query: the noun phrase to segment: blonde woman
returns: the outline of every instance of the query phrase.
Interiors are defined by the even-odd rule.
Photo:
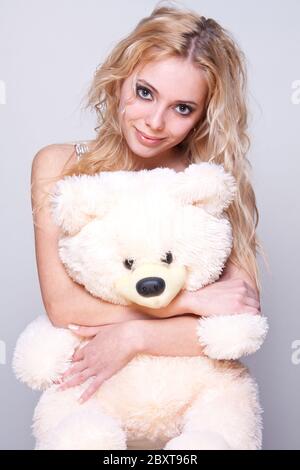
[[[117,44],[107,58],[96,70],[87,98],[87,107],[95,108],[98,118],[97,135],[93,141],[74,144],[55,144],[44,147],[34,157],[32,168],[32,203],[34,219],[37,264],[42,296],[47,313],[53,325],[72,329],[82,336],[91,337],[91,341],[73,355],[73,364],[62,377],[62,389],[84,383],[90,376],[95,378],[81,396],[81,402],[88,400],[102,384],[140,352],[154,355],[195,356],[203,354],[195,332],[199,315],[228,314],[243,312],[260,313],[259,293],[260,289],[256,256],[260,246],[255,233],[258,217],[254,193],[249,178],[249,163],[246,156],[249,146],[247,132],[246,73],[244,55],[228,32],[212,19],[203,17],[192,11],[171,6],[158,5],[149,16],[142,19],[131,33]],[[151,169],[160,166],[182,171],[190,162],[211,161],[221,164],[234,175],[238,183],[237,197],[228,212],[233,228],[234,242],[232,253],[221,277],[218,281],[196,292],[183,292],[174,299],[168,307],[155,312],[159,319],[145,309],[113,305],[95,298],[70,279],[58,257],[57,244],[59,233],[51,218],[46,198],[56,180],[67,175],[96,173],[102,171]]]

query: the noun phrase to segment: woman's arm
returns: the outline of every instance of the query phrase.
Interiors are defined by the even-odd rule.
[[[219,280],[223,281],[226,280],[240,279],[241,280],[248,284],[253,290],[253,292],[257,299],[257,300],[261,299],[257,288],[254,281],[244,269],[240,268],[239,268],[229,259],[226,264],[225,268]]]
[[[205,316],[235,314],[241,313],[260,314],[261,312],[259,293],[254,282],[245,270],[237,267],[229,260],[228,260],[222,275],[217,281],[203,288],[191,293],[188,299],[189,311],[197,315]]]
[[[37,153],[33,160],[31,177],[32,189],[32,207],[35,223],[34,228],[36,260],[42,297],[45,308],[50,320],[55,326],[64,327],[71,323],[75,323],[92,326],[137,319],[147,318],[146,314],[140,313],[136,307],[116,306],[92,296],[85,289],[70,278],[59,258],[57,246],[59,234],[59,228],[54,224],[48,205],[45,200],[46,192],[51,190],[53,182],[47,182],[47,178],[53,178],[61,174],[62,169],[72,156],[69,145],[57,145],[53,144],[43,148]],[[44,204],[42,209],[36,210],[42,204]]]
[[[72,366],[64,373],[61,379],[62,384],[60,388],[62,390],[81,384],[89,378],[94,377],[93,381],[82,394],[79,401],[83,402],[90,398],[98,389],[104,381],[108,379],[123,367],[138,353],[162,356],[197,356],[202,355],[202,348],[197,338],[196,329],[199,319],[191,315],[185,315],[172,318],[132,321],[98,327],[96,336],[85,346],[74,353]],[[93,334],[93,328],[79,327],[75,334],[83,336]]]
[[[140,307],[140,311],[151,315],[158,318],[168,318],[176,315],[193,314],[198,316],[227,315],[243,313],[260,314],[260,303],[259,294],[252,279],[248,275],[245,270],[238,269],[232,262],[228,261],[221,277],[215,282],[195,291],[182,291],[167,307],[159,309],[147,309],[144,307]]]
[[[159,309],[150,309],[136,305],[126,306],[114,305],[94,297],[81,286],[73,281],[68,275],[58,256],[57,246],[59,234],[59,228],[54,224],[47,202],[40,210],[35,213],[36,208],[44,201],[46,191],[50,191],[52,183],[46,183],[46,179],[57,177],[65,165],[72,164],[73,146],[71,154],[70,145],[50,145],[41,149],[33,159],[31,179],[32,185],[32,206],[35,223],[34,227],[36,256],[39,279],[42,297],[46,311],[52,323],[56,326],[65,327],[69,324],[76,324],[90,326],[102,325],[132,320],[146,319],[150,317],[166,318],[189,313],[199,315],[222,314],[245,311],[245,307],[254,310],[257,306],[250,291],[245,282],[239,285],[237,281],[232,284],[231,279],[237,278],[237,272],[232,269],[226,272],[226,282],[221,280],[195,292],[181,291],[167,307]]]
[[[156,320],[143,320],[139,322],[135,322],[141,338],[139,345],[139,351],[146,354],[162,356],[198,356],[204,354],[196,333],[196,330],[199,320],[197,316],[187,314],[171,318]]]

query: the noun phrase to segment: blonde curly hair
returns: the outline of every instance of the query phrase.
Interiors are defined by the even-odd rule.
[[[131,33],[119,42],[113,49],[104,62],[97,67],[91,85],[85,98],[86,102],[85,109],[91,108],[96,111],[97,118],[96,137],[91,148],[78,162],[61,172],[60,179],[67,175],[94,174],[101,171],[136,170],[132,152],[123,135],[118,117],[119,95],[123,81],[139,67],[153,61],[174,57],[188,60],[205,72],[208,88],[204,112],[194,131],[190,133],[177,147],[192,162],[213,161],[220,164],[236,178],[238,190],[234,201],[226,211],[233,228],[233,248],[229,260],[239,268],[245,269],[260,292],[261,287],[256,253],[264,254],[256,233],[259,217],[254,191],[249,178],[251,166],[246,156],[250,146],[250,141],[247,131],[247,76],[245,56],[230,33],[213,19],[202,16],[191,10],[172,5],[161,6],[160,1],[150,15],[142,19]],[[135,79],[132,88],[135,89]]]

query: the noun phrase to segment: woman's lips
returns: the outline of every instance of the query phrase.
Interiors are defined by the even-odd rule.
[[[166,138],[150,138],[148,137],[136,128],[135,127],[137,137],[140,142],[146,144],[154,145],[159,143],[163,141]]]

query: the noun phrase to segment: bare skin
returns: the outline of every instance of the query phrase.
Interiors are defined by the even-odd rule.
[[[92,296],[81,286],[73,282],[67,274],[58,257],[57,244],[59,233],[51,218],[48,206],[36,214],[35,245],[39,278],[44,305],[50,319],[55,326],[69,327],[79,335],[92,338],[86,346],[74,353],[73,366],[63,375],[62,380],[70,379],[64,383],[63,388],[79,385],[92,376],[96,379],[81,396],[81,402],[86,401],[99,387],[103,381],[108,379],[127,363],[138,351],[159,355],[200,355],[202,351],[196,336],[196,327],[199,316],[217,314],[230,314],[244,312],[255,314],[260,312],[259,296],[254,284],[245,271],[228,262],[221,278],[216,282],[196,292],[181,292],[167,307],[154,312],[138,306],[119,306],[110,304]],[[173,148],[184,139],[201,118],[207,90],[202,72],[189,63],[173,59],[159,63],[149,64],[139,71],[139,82],[144,79],[158,91],[142,88],[128,105],[127,101],[132,95],[132,76],[125,81],[121,89],[119,115],[123,133],[141,169],[150,169],[162,165],[181,172],[188,165]],[[40,178],[58,176],[65,164],[72,165],[76,159],[75,148],[70,144],[54,144],[41,149],[34,158],[32,168],[32,182],[36,183]],[[136,129],[152,137],[164,138],[153,146],[137,137]],[[32,207],[36,206],[43,196],[40,185],[34,185],[32,192]],[[183,100],[195,102],[188,109]],[[51,183],[43,188],[51,190]],[[173,341],[180,336],[180,341]]]
[[[197,124],[203,114],[208,89],[203,71],[196,67],[188,61],[176,58],[169,58],[162,61],[151,63],[137,69],[123,82],[119,98],[119,118],[123,134],[141,169],[150,169],[159,166],[165,166],[182,170],[186,167],[187,162],[182,160],[182,156],[175,151],[175,146],[184,140]],[[155,146],[150,146],[138,139],[136,135],[136,129],[149,136],[164,139]],[[135,90],[133,90],[135,73],[137,73]]]

